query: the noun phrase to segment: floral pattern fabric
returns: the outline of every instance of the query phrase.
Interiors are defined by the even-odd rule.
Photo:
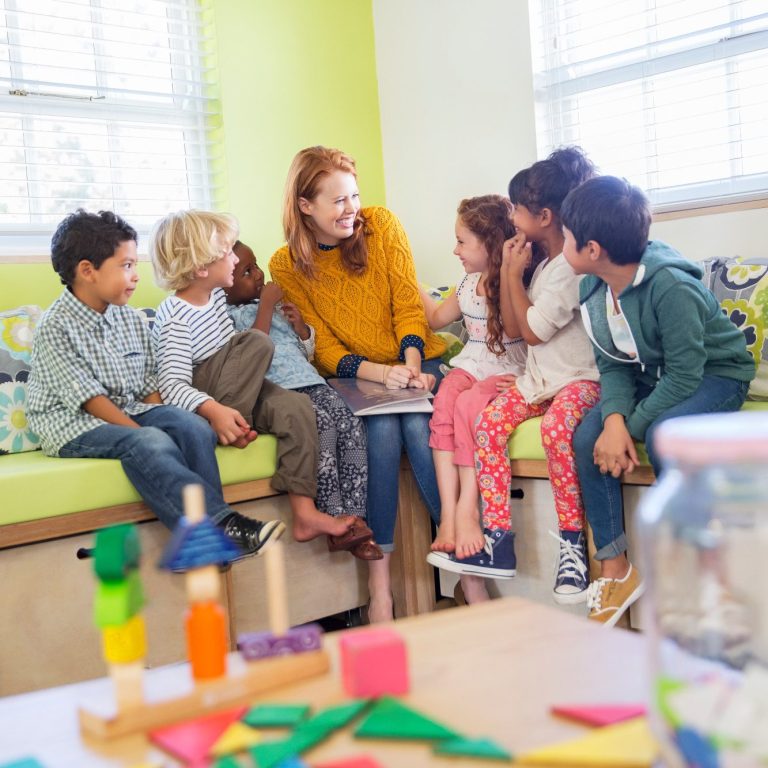
[[[29,305],[0,313],[0,454],[24,452],[39,449],[39,437],[29,429],[26,415],[27,399],[27,387],[34,330],[42,311],[40,307]]]
[[[475,427],[475,465],[480,496],[484,528],[508,530],[512,527],[509,502],[512,477],[507,454],[507,442],[514,429],[528,419],[543,415],[541,432],[560,530],[579,531],[584,529],[584,510],[576,468],[573,447],[573,436],[576,428],[586,414],[599,401],[600,389],[598,382],[577,381],[567,385],[552,399],[536,403],[528,403],[514,386],[495,399],[481,414]]]

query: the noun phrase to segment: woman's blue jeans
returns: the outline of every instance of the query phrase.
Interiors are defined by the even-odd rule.
[[[223,499],[219,470],[214,451],[218,438],[206,420],[195,414],[170,405],[162,405],[131,417],[140,425],[139,429],[111,424],[103,424],[73,439],[60,449],[59,456],[63,458],[102,458],[119,459],[125,473],[147,505],[166,527],[172,530],[183,515],[182,489],[188,484],[199,484],[203,487],[207,513],[214,523],[220,522],[233,511]]]
[[[592,529],[596,550],[596,559],[601,560],[619,556],[628,549],[624,527],[621,481],[608,474],[602,474],[593,459],[594,446],[603,429],[600,402],[586,415],[576,430],[574,440],[576,463],[587,519]],[[656,477],[660,477],[662,466],[656,451],[655,434],[660,424],[671,418],[690,415],[736,411],[741,407],[746,397],[749,383],[718,376],[704,376],[699,387],[693,395],[661,414],[648,428],[645,435],[645,446]],[[636,399],[641,400],[652,391],[644,387],[638,388]]]
[[[373,532],[375,540],[385,553],[393,551],[398,499],[399,471],[402,450],[405,448],[420,494],[426,505],[433,520],[439,524],[440,502],[432,454],[429,444],[430,431],[429,427],[430,413],[404,413],[364,417],[367,430],[369,475],[367,513],[369,525]],[[435,375],[438,385],[443,376],[439,369],[441,359],[423,361],[422,372]]]

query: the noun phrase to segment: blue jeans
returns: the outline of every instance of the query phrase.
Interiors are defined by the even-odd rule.
[[[624,528],[622,494],[620,480],[608,474],[602,474],[593,459],[594,446],[603,429],[600,402],[584,418],[576,430],[574,440],[576,463],[587,519],[592,529],[596,550],[596,559],[601,560],[619,556],[628,549]],[[655,433],[661,423],[672,418],[689,415],[736,411],[741,407],[746,397],[749,384],[733,379],[715,376],[704,376],[698,389],[688,398],[661,414],[647,429],[644,437],[646,450],[657,478],[659,478],[663,468],[655,448]],[[652,391],[646,387],[639,387],[635,398],[639,401]]]
[[[63,458],[104,458],[119,459],[125,473],[147,505],[166,527],[172,529],[183,515],[182,490],[187,484],[199,484],[203,487],[207,513],[214,523],[219,523],[233,511],[223,500],[220,475],[214,452],[217,441],[216,434],[205,419],[193,413],[171,406],[157,406],[144,413],[131,417],[141,425],[140,429],[110,424],[101,425],[73,439],[60,449],[59,456]]]
[[[367,505],[368,523],[373,532],[375,540],[385,553],[393,551],[398,498],[398,485],[400,461],[404,446],[420,493],[433,519],[438,524],[440,513],[440,499],[429,440],[430,435],[429,422],[431,413],[403,413],[364,417],[367,430],[369,475]],[[443,378],[439,369],[441,359],[423,361],[422,371],[436,376],[437,382],[435,390]]]

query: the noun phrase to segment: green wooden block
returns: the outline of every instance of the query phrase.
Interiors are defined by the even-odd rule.
[[[310,718],[301,722],[297,725],[297,729],[302,728],[316,728],[330,732],[344,727],[362,712],[369,704],[369,700],[357,700],[340,705],[327,708],[320,711]]]
[[[310,710],[310,706],[306,704],[262,704],[252,708],[243,716],[242,721],[254,728],[293,727],[303,720]]]
[[[214,764],[213,763],[213,768],[241,768],[241,763],[237,759],[232,756],[225,756],[216,760]]]
[[[404,705],[392,697],[382,697],[373,707],[364,721],[359,725],[354,734],[357,738],[388,738],[402,740],[451,740],[462,738],[459,734]]]
[[[511,762],[514,756],[489,739],[485,738],[460,738],[454,740],[439,742],[434,746],[434,753],[438,755],[455,756],[463,756]]]
[[[97,532],[94,555],[94,571],[100,581],[121,581],[129,572],[138,568],[140,556],[140,544],[138,534],[134,524],[122,524],[102,529]]]
[[[116,626],[124,624],[141,610],[145,602],[142,586],[138,571],[134,570],[126,577],[120,581],[105,582],[101,580],[98,584],[94,604],[94,621],[97,627]]]

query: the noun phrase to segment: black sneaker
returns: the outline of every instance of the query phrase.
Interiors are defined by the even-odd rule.
[[[234,511],[222,523],[223,532],[229,539],[239,546],[243,553],[242,557],[261,554],[271,544],[279,539],[285,531],[285,526],[281,521],[273,520],[263,522],[250,518]]]

